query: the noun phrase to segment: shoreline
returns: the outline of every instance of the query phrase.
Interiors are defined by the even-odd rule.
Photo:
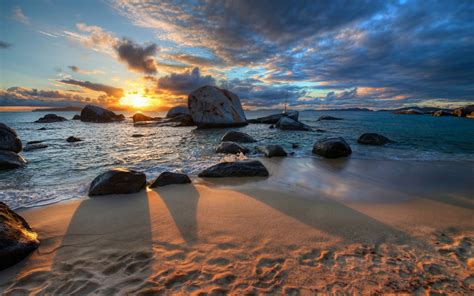
[[[115,195],[93,198],[83,198],[20,211],[22,215],[39,234],[42,242],[38,250],[20,263],[0,273],[0,290],[6,294],[41,293],[65,294],[110,293],[152,294],[157,293],[270,293],[295,295],[319,292],[384,293],[472,292],[474,288],[474,214],[473,185],[466,181],[474,170],[472,163],[374,161],[343,159],[331,161],[315,159],[282,158],[278,159],[260,159],[271,173],[269,178],[194,179],[190,185],[173,185],[129,195]]]

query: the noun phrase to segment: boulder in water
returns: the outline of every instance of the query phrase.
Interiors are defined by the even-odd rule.
[[[187,106],[175,106],[168,110],[166,117],[167,118],[172,118],[178,116],[187,115],[191,115]]]
[[[282,113],[271,115],[254,119],[251,119],[247,121],[250,123],[273,124],[276,124],[280,119],[284,117],[288,117],[296,121],[298,121],[299,116],[299,112],[297,111],[290,111]]]
[[[131,170],[116,168],[117,169],[112,169],[96,177],[92,182],[90,186],[89,192],[89,196],[93,196],[113,194],[128,194],[137,192],[144,188],[146,184],[146,175],[143,173]]]
[[[257,149],[259,151],[263,153],[264,153],[265,156],[270,158],[273,157],[283,157],[287,156],[287,154],[285,150],[279,145],[267,145],[263,146],[258,146]]]
[[[453,115],[460,117],[466,117],[473,118],[474,116],[474,105],[469,105],[464,107],[463,107],[453,110]]]
[[[258,176],[263,177],[268,177],[269,174],[267,169],[265,167],[261,162],[256,160],[250,161],[223,162],[210,167],[199,173],[198,177],[254,177]]]
[[[439,110],[434,112],[433,111],[432,116],[440,117],[443,116],[457,116],[452,113],[444,110]]]
[[[73,142],[77,142],[82,141],[80,138],[72,136],[71,136],[67,138],[66,141],[71,143]]]
[[[21,151],[22,149],[22,143],[20,139],[18,137],[16,132],[12,129],[6,125],[2,123],[0,123],[0,150],[12,151],[13,152],[17,153]]]
[[[213,86],[204,86],[190,93],[188,97],[188,107],[194,123],[200,128],[217,128],[226,127],[243,126],[247,124],[246,118],[243,110],[241,104],[239,97],[230,91]]]
[[[277,122],[276,127],[277,128],[284,130],[298,130],[307,131],[311,129],[310,127],[298,121],[296,121],[289,117],[283,117]]]
[[[13,169],[21,167],[25,165],[26,164],[26,160],[18,154],[12,151],[0,150],[0,170]]]
[[[327,138],[316,142],[313,148],[312,153],[322,156],[326,158],[336,158],[349,156],[352,152],[351,148],[345,140],[341,137],[337,137],[333,138]]]
[[[249,149],[246,148],[242,146],[237,143],[228,141],[229,142],[221,142],[217,148],[216,151],[217,153],[236,154],[241,153],[245,154],[249,152]]]
[[[335,117],[327,115],[322,115],[324,116],[320,116],[318,120],[318,121],[329,120],[342,120],[342,118]]]
[[[191,183],[190,179],[186,174],[169,172],[163,172],[156,178],[150,186],[151,188],[160,187],[173,184],[184,184]]]
[[[242,132],[234,131],[229,131],[221,138],[221,142],[229,141],[234,142],[245,143],[249,143],[256,142],[256,140],[254,138],[247,134]]]
[[[82,109],[81,114],[81,121],[86,122],[102,123],[115,122],[119,122],[125,120],[125,118],[123,114],[118,115],[111,111],[98,106],[91,105],[87,105]]]
[[[55,114],[48,114],[34,122],[39,123],[45,123],[60,122],[67,121],[67,119],[63,117],[59,116]]]
[[[81,116],[79,115],[74,115],[72,119],[73,120],[81,120]]]
[[[368,145],[384,145],[384,144],[392,142],[391,140],[384,136],[376,133],[365,133],[361,135],[357,141],[358,143]]]
[[[31,151],[37,150],[39,149],[43,149],[48,147],[48,145],[40,143],[36,143],[38,144],[29,144],[25,146],[23,150],[26,152]]]
[[[148,116],[142,113],[137,113],[132,116],[133,122],[151,121],[156,121],[161,119],[162,118],[157,118]]]
[[[0,270],[5,269],[21,261],[39,246],[40,242],[37,234],[22,217],[13,211],[4,203],[0,201]]]

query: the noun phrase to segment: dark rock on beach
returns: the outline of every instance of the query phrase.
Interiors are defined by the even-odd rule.
[[[284,130],[296,130],[307,131],[311,129],[310,127],[298,121],[296,121],[289,117],[283,117],[277,122],[276,127],[277,128]]]
[[[82,141],[80,138],[72,136],[71,136],[67,138],[66,141],[71,143],[73,142],[77,142]]]
[[[13,169],[21,167],[25,165],[26,161],[23,157],[16,153],[11,151],[1,150],[0,151],[0,170]]]
[[[0,150],[12,151],[13,152],[17,153],[21,151],[22,149],[22,143],[20,139],[18,137],[16,132],[12,129],[6,125],[2,123],[0,123]]]
[[[151,188],[160,187],[173,184],[184,184],[191,183],[190,179],[186,174],[169,172],[163,172],[156,178],[150,186]]]
[[[191,115],[187,106],[175,106],[168,110],[166,117],[167,118],[172,118],[178,116],[187,115]]]
[[[357,141],[358,143],[368,145],[383,145],[387,143],[394,142],[382,135],[375,133],[365,133],[361,135]]]
[[[38,144],[27,144],[23,149],[25,152],[32,151],[40,149],[43,149],[48,147],[48,145],[40,143],[36,143]]]
[[[131,170],[116,168],[118,169],[112,169],[96,177],[92,182],[90,186],[89,192],[89,196],[95,196],[113,194],[129,194],[137,192],[144,188],[146,185],[146,175],[143,173]]]
[[[254,138],[247,134],[242,132],[234,131],[229,131],[221,138],[221,142],[229,141],[243,143],[249,143],[256,142],[256,140]]]
[[[0,201],[0,270],[5,269],[21,261],[39,246],[40,242],[37,233],[33,231],[26,221],[19,215],[13,211],[4,203]]]
[[[217,153],[236,154],[241,153],[245,154],[249,152],[249,149],[246,148],[242,146],[237,143],[233,142],[221,142],[217,148],[216,151]]]
[[[245,161],[227,162],[223,162],[210,167],[199,173],[198,177],[255,177],[257,176],[262,177],[266,177],[269,175],[268,171],[260,161],[254,160],[252,161]]]
[[[264,153],[265,156],[270,158],[273,157],[283,157],[287,156],[287,154],[285,150],[279,145],[267,145],[263,146],[258,146],[257,149],[259,151],[263,153]]]
[[[125,120],[125,118],[123,114],[118,115],[111,111],[98,106],[91,105],[87,105],[82,109],[81,113],[80,118],[81,116],[81,121],[86,122],[102,123],[115,122],[119,122]]]
[[[242,126],[247,125],[247,121],[243,110],[241,104],[239,97],[230,91],[213,86],[205,86],[195,90],[188,95],[188,107],[194,123],[200,128],[216,128]]]
[[[67,119],[63,117],[59,116],[55,114],[48,114],[34,122],[39,123],[45,123],[60,122],[67,121]]]
[[[336,158],[349,156],[352,152],[351,148],[345,140],[341,137],[334,138],[327,138],[319,141],[315,143],[312,152],[315,154],[322,156],[326,158]]]
[[[298,121],[299,113],[298,111],[289,111],[285,113],[276,114],[258,118],[248,120],[249,123],[271,124],[276,124],[280,119],[284,117],[288,117],[296,121]]]
[[[322,115],[324,116],[320,116],[318,120],[318,121],[329,120],[342,120],[342,118],[335,117],[327,115]]]

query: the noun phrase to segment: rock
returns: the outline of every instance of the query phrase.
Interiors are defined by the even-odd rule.
[[[273,124],[269,126],[269,129],[274,129],[275,127]]]
[[[63,117],[55,115],[56,114],[48,114],[34,122],[39,123],[47,123],[58,122],[67,121],[67,119]]]
[[[29,144],[25,146],[23,150],[26,152],[35,150],[47,148],[49,146],[45,144],[37,143],[39,144]]]
[[[18,154],[12,151],[0,150],[0,170],[13,169],[21,167],[25,165],[26,164],[26,160]]]
[[[252,119],[248,120],[249,123],[253,123],[270,124],[276,124],[280,119],[284,117],[288,117],[296,121],[298,121],[299,113],[298,111],[289,111],[289,112],[271,115],[254,119]]]
[[[188,114],[183,114],[179,115],[176,115],[170,118],[169,118],[164,122],[162,123],[175,123],[170,126],[173,126],[177,127],[180,126],[194,126],[196,125],[193,120],[192,116]]]
[[[469,105],[464,107],[463,107],[453,110],[453,115],[460,117],[467,117],[472,118],[474,115],[474,105]]]
[[[279,145],[267,145],[263,146],[258,146],[257,149],[259,151],[263,153],[264,153],[265,156],[270,158],[273,157],[283,157],[287,156],[287,154],[285,150]]]
[[[277,122],[276,127],[277,128],[284,130],[301,130],[306,131],[311,129],[310,127],[298,121],[296,121],[289,117],[283,117]]]
[[[316,129],[316,131],[322,133],[327,132],[325,130],[321,129]]]
[[[117,169],[108,170],[108,171],[96,177],[92,182],[89,191],[89,196],[93,196],[113,194],[128,194],[137,192],[144,188],[146,184],[146,176],[144,173],[138,172],[132,170],[122,169],[117,168]]]
[[[320,116],[318,120],[318,121],[329,120],[342,120],[342,118],[339,118],[327,115],[322,115],[324,116]]]
[[[247,125],[247,121],[238,96],[227,90],[212,86],[204,86],[190,93],[188,97],[188,107],[193,120],[199,128],[215,128],[241,126]]]
[[[365,133],[361,135],[357,141],[358,143],[368,145],[383,145],[387,143],[394,142],[382,135],[375,133]]]
[[[198,177],[255,177],[253,176],[267,177],[269,174],[267,170],[263,164],[260,161],[255,160],[251,161],[245,161],[227,162],[223,162],[210,167],[199,173]]]
[[[18,137],[16,132],[12,129],[6,125],[2,123],[0,123],[0,150],[12,151],[17,153],[21,151],[22,149],[22,143],[20,139]]]
[[[47,129],[46,127],[42,127],[42,128],[37,129],[42,131],[44,130],[48,130]]]
[[[26,221],[19,215],[13,211],[4,203],[0,201],[0,270],[5,269],[19,262],[29,255],[33,251],[38,248],[40,244],[37,233],[33,231]]]
[[[256,142],[256,140],[249,135],[245,133],[236,131],[229,131],[221,138],[221,142],[229,141],[243,143],[249,143]]]
[[[249,149],[246,148],[242,146],[237,143],[233,142],[221,142],[217,148],[216,150],[216,154],[217,153],[236,154],[241,153],[245,154],[249,152]]]
[[[81,116],[79,115],[74,115],[72,119],[73,120],[81,120]]]
[[[132,137],[136,138],[143,137],[146,135],[140,134],[133,134]]]
[[[292,143],[292,148],[294,149],[299,148],[299,145],[296,143]]]
[[[77,142],[82,141],[80,138],[72,136],[71,136],[67,138],[66,141],[71,143],[72,142]]]
[[[32,144],[38,144],[43,142],[43,140],[38,140],[34,141],[31,141],[27,142],[27,145]]]
[[[111,111],[97,106],[91,105],[87,105],[82,109],[81,114],[81,121],[86,122],[104,123],[111,122],[119,122],[125,120],[125,119],[124,115],[118,115]]]
[[[404,110],[398,110],[393,113],[396,114],[403,114],[416,115],[420,115],[425,114],[421,111],[416,109],[408,109]]]
[[[133,122],[151,121],[161,120],[160,119],[162,118],[157,118],[148,116],[142,113],[137,113],[132,116]]]
[[[352,152],[351,148],[345,140],[341,137],[334,138],[327,138],[319,141],[315,143],[312,152],[315,154],[322,156],[326,158],[336,158],[349,156]]]
[[[150,186],[151,188],[160,187],[173,184],[184,184],[191,183],[191,181],[189,177],[185,174],[169,172],[163,172],[156,178]]]
[[[440,111],[436,111],[432,113],[432,115],[437,117],[446,116],[457,116],[453,114],[453,113],[442,110],[438,110]]]
[[[172,118],[178,116],[187,115],[191,115],[187,106],[175,106],[168,110],[166,117],[167,118]]]

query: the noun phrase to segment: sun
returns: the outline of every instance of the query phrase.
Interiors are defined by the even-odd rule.
[[[120,105],[127,106],[135,108],[144,108],[150,106],[151,100],[150,102],[150,98],[143,96],[139,93],[129,93],[120,99]]]

